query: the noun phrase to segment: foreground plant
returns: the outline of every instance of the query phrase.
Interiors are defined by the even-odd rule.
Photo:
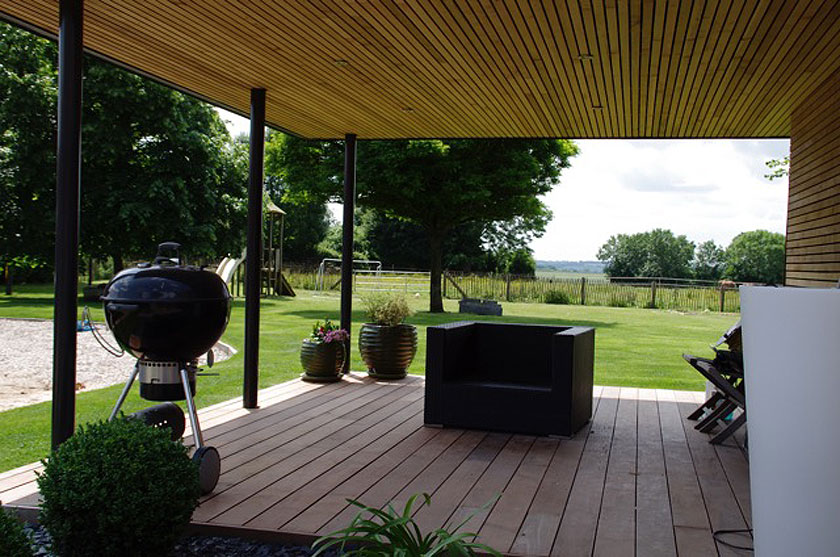
[[[31,557],[32,553],[28,539],[22,527],[15,517],[5,511],[0,506],[0,555],[7,557]]]
[[[409,498],[401,515],[389,503],[385,509],[370,507],[356,500],[348,499],[349,503],[362,509],[348,527],[329,534],[315,541],[312,547],[317,550],[312,557],[320,555],[336,545],[342,555],[353,556],[386,557],[395,556],[416,557],[438,555],[453,555],[468,556],[475,555],[476,550],[493,555],[500,555],[500,553],[486,545],[475,542],[476,533],[458,531],[472,518],[472,514],[459,524],[451,528],[444,526],[424,535],[412,517],[415,512],[413,508],[415,501],[422,494],[415,494]],[[431,499],[428,494],[422,493],[423,501],[419,508],[431,504]]]
[[[189,458],[187,449],[181,441],[171,441],[169,429],[149,427],[137,419],[123,418],[78,427],[77,432],[50,454],[37,481],[42,497],[39,519],[52,538],[54,552],[61,556],[129,556],[167,555],[188,522],[197,504],[200,490],[197,465]]]

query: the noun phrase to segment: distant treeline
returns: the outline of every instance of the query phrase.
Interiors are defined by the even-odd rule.
[[[569,261],[563,260],[559,261],[553,260],[537,260],[536,265],[538,270],[550,270],[579,273],[599,274],[604,272],[605,262],[599,261]]]

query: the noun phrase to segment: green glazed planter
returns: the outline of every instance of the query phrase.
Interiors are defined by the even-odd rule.
[[[304,372],[301,377],[304,381],[319,382],[335,382],[341,380],[341,373],[345,357],[344,344],[340,342],[325,343],[321,342],[312,342],[306,338],[302,343],[300,355],[300,359]]]
[[[359,335],[359,348],[363,361],[367,364],[369,376],[379,379],[400,379],[406,376],[406,371],[414,359],[417,349],[417,331],[415,325],[403,324],[395,326],[386,326],[369,323],[364,323],[361,328]]]

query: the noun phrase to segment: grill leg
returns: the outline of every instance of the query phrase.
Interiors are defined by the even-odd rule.
[[[111,421],[116,417],[128,394],[139,372],[139,360],[135,365],[132,373],[124,387],[112,412],[108,420]]]
[[[202,432],[201,432],[195,407],[190,387],[188,373],[186,369],[182,368],[180,371],[181,380],[184,391],[192,431],[195,442],[196,449],[200,449],[204,446],[204,442]]]

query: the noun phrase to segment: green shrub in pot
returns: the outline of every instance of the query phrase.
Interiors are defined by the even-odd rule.
[[[380,379],[399,379],[405,377],[408,368],[412,362],[417,350],[417,331],[414,325],[404,323],[405,319],[412,313],[404,296],[391,293],[370,295],[363,300],[366,307],[368,322],[362,325],[359,335],[359,350],[371,376]]]
[[[169,429],[150,427],[133,418],[120,418],[79,427],[76,433],[51,453],[43,463],[44,469],[37,479],[42,498],[39,520],[52,537],[54,552],[60,556],[89,556],[118,555],[122,557],[168,554],[197,506],[200,492],[198,466],[188,457],[188,450],[180,440],[171,441]]]

